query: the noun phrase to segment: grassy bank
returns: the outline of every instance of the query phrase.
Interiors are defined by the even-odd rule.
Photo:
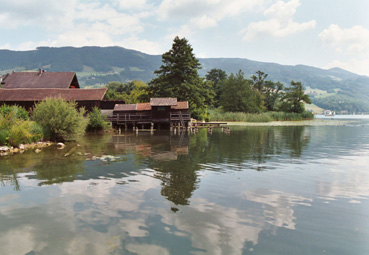
[[[309,120],[314,119],[314,115],[309,112],[305,112],[300,114],[296,113],[276,112],[270,112],[255,114],[246,113],[238,112],[223,112],[219,110],[215,109],[216,110],[209,110],[210,116],[210,121],[225,121],[248,122],[260,122],[283,121],[294,121]]]

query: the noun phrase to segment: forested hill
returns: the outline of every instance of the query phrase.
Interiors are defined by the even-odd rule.
[[[0,74],[13,71],[35,70],[42,68],[48,71],[76,71],[82,86],[108,83],[110,81],[119,81],[124,82],[135,79],[147,82],[156,76],[152,73],[161,66],[161,55],[150,55],[140,52],[119,47],[84,47],[80,48],[66,47],[56,48],[40,47],[32,51],[18,51],[0,50]],[[204,76],[210,70],[214,68],[222,69],[228,73],[235,73],[241,70],[248,76],[259,70],[268,74],[268,80],[279,81],[289,84],[291,80],[302,82],[311,96],[313,102],[323,108],[338,111],[346,110],[350,112],[369,112],[369,77],[359,75],[337,68],[327,70],[303,65],[292,66],[253,61],[247,59],[225,58],[205,58],[200,60],[202,67],[199,75]]]

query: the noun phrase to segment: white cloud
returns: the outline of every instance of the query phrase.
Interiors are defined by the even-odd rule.
[[[369,30],[361,26],[354,26],[351,28],[345,29],[341,29],[338,25],[332,24],[326,29],[322,31],[319,35],[320,40],[325,43],[335,46],[337,51],[341,52],[343,51],[349,53],[353,53],[360,52],[369,51]]]
[[[122,9],[127,9],[131,10],[131,9],[135,10],[139,10],[146,9],[150,7],[147,3],[146,0],[120,0],[119,3],[119,7]]]
[[[122,45],[126,48],[137,50],[148,54],[155,54],[153,55],[162,54],[165,50],[161,44],[143,39],[141,39],[136,36],[132,36],[126,39],[125,39],[120,42],[120,45]]]
[[[253,9],[258,6],[259,6],[264,2],[261,0],[229,0],[227,1],[215,0],[163,0],[159,7],[158,14],[158,18],[163,19],[177,19],[182,18],[186,19],[197,18],[205,16],[211,17],[213,19],[217,20],[221,20],[228,16],[234,16],[245,12]]]
[[[316,21],[312,20],[307,22],[300,23],[293,21],[293,17],[296,12],[296,10],[300,5],[299,0],[292,0],[288,2],[279,1],[268,8],[264,12],[264,14],[268,19],[264,21],[250,23],[248,27],[240,32],[244,35],[243,39],[246,41],[250,41],[262,36],[285,37],[305,30],[314,28],[316,25]]]
[[[29,27],[34,26],[44,28],[49,30],[53,30],[70,25],[74,15],[74,9],[77,3],[77,0],[54,1],[46,0],[40,0],[30,1],[24,0],[14,1],[0,0],[1,11],[0,18],[0,27],[7,29],[14,29],[23,26]]]
[[[322,31],[319,35],[319,39],[325,44],[329,46],[333,46],[338,54],[335,60],[329,63],[326,67],[329,68],[334,67],[338,67],[361,74],[369,75],[369,30],[361,26],[354,26],[350,28],[344,29],[340,28],[337,24],[332,24],[326,29]]]

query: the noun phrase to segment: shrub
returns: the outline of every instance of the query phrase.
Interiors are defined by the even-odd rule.
[[[77,110],[75,102],[67,102],[60,98],[47,98],[46,100],[36,105],[32,112],[32,116],[35,121],[41,126],[43,131],[44,137],[54,141],[58,141],[75,140],[79,137],[83,135],[85,132],[88,120],[84,116],[85,112],[84,108]]]
[[[8,130],[2,129],[4,130],[0,130],[0,145],[6,145],[7,143],[9,132]]]
[[[15,146],[19,146],[19,144],[24,144],[29,143],[36,142],[42,139],[42,129],[35,122],[31,121],[25,121],[17,120],[8,132],[7,139],[7,141],[10,145]]]
[[[11,114],[9,113],[13,113],[16,118],[18,119],[25,120],[29,120],[29,115],[27,111],[22,107],[15,105],[11,106],[7,105],[2,105],[0,108],[0,115],[1,115],[5,116]]]
[[[96,107],[94,107],[92,111],[89,115],[89,119],[87,127],[88,130],[98,131],[99,130],[104,130],[108,128],[109,124],[110,123],[106,121],[106,116],[102,116],[100,110]]]

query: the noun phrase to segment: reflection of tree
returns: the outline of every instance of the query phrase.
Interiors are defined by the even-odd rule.
[[[38,185],[49,185],[55,183],[69,182],[75,180],[78,174],[84,172],[84,164],[85,158],[75,154],[71,154],[70,156],[66,157],[66,150],[52,150],[47,154],[45,154],[45,159],[40,161],[33,167],[36,172],[37,174],[36,178],[43,181]]]
[[[310,140],[310,136],[305,136],[305,127],[303,126],[292,126],[294,127],[290,127],[283,129],[283,136],[285,140],[286,147],[290,149],[291,153],[290,151],[291,156],[296,157],[300,157],[302,153],[304,147],[306,147]]]
[[[180,156],[176,161],[159,161],[152,157],[148,165],[157,171],[156,177],[162,180],[163,187],[161,193],[169,200],[176,204],[184,205],[189,204],[189,199],[196,188],[198,183],[197,172],[201,168],[201,164],[206,164],[229,163],[241,165],[247,161],[254,162],[258,164],[273,160],[275,155],[290,154],[297,157],[300,157],[304,147],[309,141],[309,137],[304,135],[304,127],[243,127],[232,130],[231,135],[227,135],[221,132],[214,132],[211,136],[205,130],[201,130],[198,134],[194,135],[189,138],[189,154]],[[257,166],[255,169],[265,169]]]
[[[6,170],[8,171],[0,170],[0,186],[7,186],[9,185],[14,186],[14,190],[19,191],[20,191],[20,187],[18,182],[16,173],[12,170]]]

